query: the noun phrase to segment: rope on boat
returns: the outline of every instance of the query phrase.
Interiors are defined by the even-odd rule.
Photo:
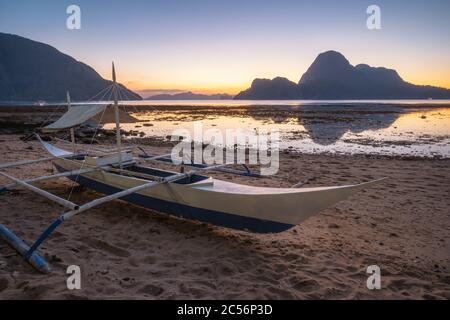
[[[2,238],[18,252],[35,268],[42,273],[46,273],[50,272],[50,267],[46,261],[36,253],[37,249],[64,220],[69,218],[74,215],[82,212],[102,203],[110,201],[113,195],[104,197],[90,202],[84,205],[79,206],[69,201],[70,199],[80,174],[91,171],[93,169],[83,169],[86,160],[85,157],[78,171],[73,171],[70,173],[76,173],[75,182],[72,186],[67,200],[56,196],[33,186],[29,182],[37,181],[52,177],[50,176],[32,179],[27,179],[30,181],[24,181],[17,179],[2,172],[0,174],[13,181],[14,185],[18,184],[44,196],[64,206],[71,208],[72,210],[60,216],[50,224],[31,246],[29,247],[18,237],[6,227],[0,223],[0,237]],[[0,170],[12,166],[17,166],[61,158],[66,158],[76,156],[76,154],[64,155],[66,156],[55,157],[55,156],[42,159],[22,161],[0,165]],[[132,193],[138,190],[158,185],[168,181],[158,181],[122,191],[115,194],[116,198]],[[114,83],[103,89],[87,101],[90,101],[103,93],[101,100],[103,100],[107,94],[109,102],[113,92]],[[96,127],[88,148],[88,153],[98,132],[98,127]],[[58,106],[49,114],[45,120],[46,123],[61,107]],[[69,176],[69,173],[60,173],[52,176]],[[102,112],[99,123],[101,123],[106,109]],[[117,85],[119,94],[121,95],[121,87]],[[5,185],[0,190],[6,190]]]
[[[70,199],[75,188],[80,174],[77,174],[75,177],[67,199],[70,200]],[[87,155],[91,151],[92,145],[96,135],[97,135],[98,130],[98,126],[97,126],[92,137],[89,145],[87,151]],[[99,123],[101,123],[102,120],[106,110],[106,108],[105,107],[100,117]],[[83,169],[86,161],[86,158],[84,158],[81,164],[80,170]],[[111,91],[108,99],[111,97],[112,91]]]

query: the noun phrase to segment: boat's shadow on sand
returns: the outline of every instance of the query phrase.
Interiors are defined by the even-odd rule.
[[[297,298],[289,290],[273,288],[267,292],[267,287],[276,286],[279,280],[300,281],[289,275],[290,265],[285,261],[307,264],[308,259],[300,253],[275,250],[279,236],[281,242],[286,242],[286,235],[278,234],[260,235],[213,226],[208,224],[165,215],[120,201],[116,201],[98,207],[64,223],[48,240],[42,247],[40,251],[52,266],[51,281],[48,276],[37,274],[18,256],[8,250],[5,254],[7,265],[5,271],[9,273],[19,273],[33,284],[32,289],[22,293],[22,297],[37,298],[47,296],[52,288],[45,283],[53,283],[57,277],[63,283],[68,265],[81,265],[89,297],[110,295],[115,298],[117,292],[135,290],[134,297],[181,298],[217,298],[222,286],[228,293],[226,298],[252,297],[256,296],[263,298],[272,295],[288,298]],[[52,205],[45,201],[45,205],[22,219],[29,220],[15,231],[30,243],[59,213],[60,207]],[[71,200],[77,203],[89,201],[101,195],[92,191],[76,188],[71,192],[68,183],[46,186],[49,191],[63,197],[71,193]],[[63,297],[69,294],[62,285],[57,289]],[[34,197],[26,193],[19,193],[20,197]],[[243,285],[242,281],[248,281],[248,285]]]

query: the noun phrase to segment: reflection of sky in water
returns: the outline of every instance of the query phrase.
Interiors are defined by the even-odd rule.
[[[179,129],[187,129],[192,135],[194,127],[192,120],[201,120],[203,129],[214,129],[219,130],[225,135],[225,129],[238,129],[245,133],[275,129],[279,130],[281,141],[279,146],[283,149],[292,148],[306,153],[383,154],[429,156],[438,155],[450,158],[450,108],[421,109],[404,109],[384,107],[380,109],[360,107],[355,110],[351,108],[334,108],[319,106],[305,106],[297,108],[295,116],[290,113],[259,114],[250,110],[243,115],[232,115],[196,114],[194,119],[179,114],[175,112],[149,112],[136,114],[140,119],[149,121],[153,126],[141,126],[146,122],[135,124],[122,124],[123,129],[143,131],[148,136],[155,136],[164,137]]]

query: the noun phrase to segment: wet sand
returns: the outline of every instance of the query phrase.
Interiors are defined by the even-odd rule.
[[[171,217],[117,201],[92,209],[63,224],[39,250],[50,262],[53,269],[50,275],[37,274],[4,243],[0,241],[0,299],[289,299],[450,299],[450,183],[450,160],[400,159],[385,157],[302,155],[292,153],[281,155],[280,171],[274,178],[252,179],[224,174],[212,175],[253,185],[288,187],[302,180],[310,179],[306,186],[320,186],[353,183],[386,176],[389,180],[359,193],[286,232],[262,235],[227,229]],[[0,221],[30,243],[49,223],[64,211],[61,207],[27,191],[18,188],[0,196]],[[25,143],[16,135],[0,135],[1,162],[42,157],[46,155],[36,141]],[[68,180],[59,179],[37,184],[56,194],[65,197],[72,191],[71,200],[77,203],[84,203],[101,195],[72,185]],[[18,177],[28,177],[52,173],[50,162],[6,171]],[[82,274],[82,290],[68,290],[66,286],[66,267],[73,264],[80,265]],[[368,290],[366,267],[375,264],[381,267],[381,290]],[[166,148],[145,146],[155,153],[164,153]]]
[[[450,158],[450,135],[448,131],[448,123],[450,119],[450,105],[437,102],[431,103],[422,101],[412,104],[390,103],[347,103],[292,105],[229,105],[225,106],[207,105],[128,105],[122,106],[138,119],[138,123],[122,123],[123,134],[129,137],[164,138],[176,131],[182,129],[193,134],[195,122],[200,121],[204,130],[220,131],[223,135],[229,129],[237,130],[242,134],[253,134],[276,130],[280,135],[279,147],[284,150],[293,149],[301,153],[314,154],[342,154],[346,155],[365,154]],[[33,132],[35,128],[54,121],[60,117],[67,107],[63,105],[54,106],[0,106],[0,134]],[[115,124],[106,124],[105,129],[113,129]],[[219,143],[225,146],[226,140]],[[233,141],[227,147],[233,147]]]

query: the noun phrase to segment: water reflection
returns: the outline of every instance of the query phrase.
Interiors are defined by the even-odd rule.
[[[358,109],[332,110],[322,110],[322,108],[313,108],[307,107],[299,110],[298,122],[302,124],[311,139],[316,143],[322,145],[328,145],[333,144],[342,138],[346,133],[359,134],[369,130],[377,130],[390,127],[401,115],[399,111],[378,111],[372,110],[369,112]]]
[[[252,131],[276,129],[280,132],[282,150],[291,147],[302,152],[313,153],[340,153],[389,154],[431,156],[438,155],[450,158],[450,108],[423,109],[400,106],[361,105],[353,106],[335,104],[323,106],[318,105],[302,106],[259,106],[232,108],[181,107],[161,108],[136,114],[138,117],[149,122],[130,127],[124,124],[124,129],[142,131],[148,136],[165,137],[177,129],[182,128],[192,132],[193,122],[201,120],[205,130],[213,128],[224,132],[231,128],[246,131]]]
[[[361,133],[367,130],[376,130],[390,127],[402,113],[402,108],[393,108],[366,106],[312,106],[292,107],[248,108],[248,115],[256,120],[269,119],[274,123],[281,124],[288,124],[292,123],[293,119],[305,129],[309,137],[316,143],[322,145],[329,145],[334,143],[339,140],[348,132],[356,134]]]

